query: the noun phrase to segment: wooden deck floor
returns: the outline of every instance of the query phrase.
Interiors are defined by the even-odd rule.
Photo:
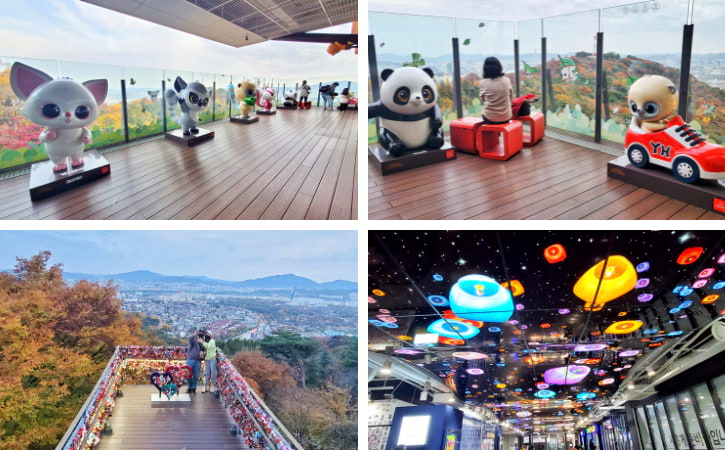
[[[261,116],[258,123],[247,125],[220,121],[202,126],[217,132],[213,139],[189,148],[177,145],[162,138],[106,154],[111,166],[111,176],[42,201],[31,202],[28,190],[29,174],[0,182],[4,200],[0,205],[0,219],[337,219],[348,220],[357,218],[357,113],[313,109],[308,111],[280,110],[275,116]]]
[[[482,159],[474,155],[459,153],[457,160],[420,168],[383,177],[373,165],[369,163],[369,219],[688,219],[723,219],[725,216],[607,177],[606,164],[613,156],[546,137],[533,148],[526,148],[507,162]]]
[[[219,400],[209,393],[193,395],[191,407],[175,408],[150,408],[150,395],[158,391],[150,385],[123,385],[124,396],[117,399],[110,422],[114,432],[112,436],[102,436],[99,448],[103,450],[114,450],[183,449],[247,449],[238,437],[232,436],[229,431],[233,423]]]

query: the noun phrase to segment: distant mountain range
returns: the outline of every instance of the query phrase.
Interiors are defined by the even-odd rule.
[[[120,284],[127,283],[178,283],[201,284],[239,288],[284,289],[290,288],[307,289],[334,290],[346,290],[353,291],[357,290],[357,283],[345,280],[337,280],[329,282],[318,283],[310,279],[292,274],[277,275],[241,281],[233,281],[216,279],[204,276],[190,276],[186,275],[176,276],[165,275],[145,270],[139,270],[130,272],[115,274],[92,274],[64,272],[64,278],[68,281],[76,281],[85,280],[101,282],[112,280]]]

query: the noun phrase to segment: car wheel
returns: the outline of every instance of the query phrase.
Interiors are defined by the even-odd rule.
[[[695,183],[699,178],[699,168],[695,162],[691,158],[680,156],[673,161],[672,168],[673,173],[678,180],[687,183]]]
[[[649,160],[648,152],[646,148],[640,144],[634,144],[630,145],[627,151],[627,155],[629,160],[632,165],[638,168],[644,167],[648,164]]]

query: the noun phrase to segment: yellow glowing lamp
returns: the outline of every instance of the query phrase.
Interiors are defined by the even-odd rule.
[[[711,294],[713,295],[709,295],[703,298],[701,301],[702,304],[711,304],[715,302],[721,296],[717,294]]]
[[[372,292],[372,294],[380,297],[383,296],[387,295],[386,294],[385,292],[379,289],[374,289],[370,292]]]
[[[626,294],[634,288],[637,280],[637,274],[632,264],[625,256],[613,255],[608,258],[606,267],[604,267],[605,260],[601,261],[586,271],[575,284],[573,291],[576,296],[585,301],[584,311],[601,311],[605,304]],[[601,285],[597,294],[600,277],[602,278]]]
[[[606,334],[628,334],[633,332],[637,330],[643,326],[643,322],[638,320],[626,320],[613,323],[603,332]]]
[[[525,290],[522,284],[519,280],[512,280],[509,282],[504,282],[500,284],[503,288],[510,290],[513,296],[519,296],[524,294]]]

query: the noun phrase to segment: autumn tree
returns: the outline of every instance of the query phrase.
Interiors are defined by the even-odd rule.
[[[303,337],[298,334],[286,331],[280,331],[275,334],[266,337],[261,341],[260,346],[264,355],[272,358],[278,361],[283,361],[289,364],[293,369],[295,373],[295,378],[303,389],[307,383],[307,368],[308,360],[320,351],[320,343],[313,339]]]

